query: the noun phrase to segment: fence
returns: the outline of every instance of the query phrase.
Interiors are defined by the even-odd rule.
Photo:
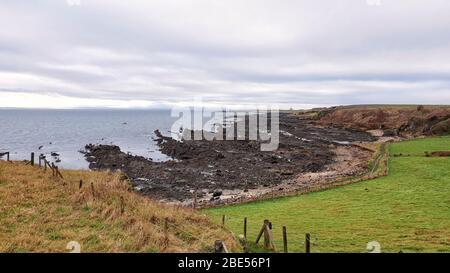
[[[2,152],[4,153],[0,153],[0,158],[3,158],[5,155],[7,159],[5,160],[9,162],[10,160],[10,152]]]
[[[44,155],[40,154],[38,158],[38,164],[39,168],[44,168],[44,171],[47,171],[47,168],[51,170],[52,172],[52,176],[54,177],[58,177],[62,179],[64,179],[64,178],[59,170],[59,167],[54,164],[53,162],[49,162]],[[33,151],[30,155],[30,161],[26,160],[26,165],[36,166],[35,165],[35,154]],[[4,153],[0,153],[0,158],[2,158],[6,155],[6,161],[8,162],[12,161],[10,159],[10,152],[2,152]]]
[[[252,236],[248,236],[249,232],[249,222],[247,217],[242,218],[230,217],[223,215],[219,221],[220,225],[226,230],[228,230],[227,225],[231,225],[235,228],[242,223],[242,230],[243,234],[239,235],[238,239],[242,247],[244,253],[248,253],[252,251],[263,251],[279,253],[287,253],[291,252],[300,253],[316,253],[332,251],[333,252],[341,252],[348,248],[347,242],[334,238],[322,238],[319,242],[319,238],[314,234],[309,232],[301,233],[297,230],[291,233],[291,237],[289,237],[289,230],[287,226],[281,225],[275,228],[270,220],[264,220],[260,229],[258,224],[256,230],[254,222],[251,230],[256,237]],[[360,251],[364,253],[380,253],[381,249],[376,241],[361,244]],[[354,250],[355,242],[349,240],[350,248]],[[295,252],[290,250],[295,248]]]
[[[278,252],[275,242],[273,234],[273,226],[269,219],[265,219],[262,224],[255,241],[254,240],[254,244],[258,245],[262,238],[263,242],[262,247],[266,250],[273,252]],[[244,252],[249,252],[249,240],[247,236],[248,234],[248,220],[246,216],[243,220],[243,234],[239,238],[240,243],[243,248]],[[282,252],[287,253],[289,252],[288,238],[287,227],[282,225],[282,243],[283,247]],[[305,233],[305,239],[303,243],[305,249],[305,253],[311,253],[311,249],[312,241],[310,233]],[[222,215],[222,222],[221,224],[223,228],[227,228],[225,226],[227,217],[224,215]]]

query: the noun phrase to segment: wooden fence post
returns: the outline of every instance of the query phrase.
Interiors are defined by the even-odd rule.
[[[306,233],[305,238],[305,253],[309,253],[311,252],[310,243],[311,239],[309,238],[311,238],[309,233]]]
[[[258,235],[255,243],[258,244],[260,239],[265,232],[266,223],[267,225],[269,222],[269,220],[264,220],[263,226],[262,227]]]
[[[30,162],[31,166],[34,166],[35,160],[34,162],[35,156],[34,152],[31,153],[31,158]]]
[[[260,232],[258,235],[256,242],[257,245],[260,239],[261,239],[262,235],[264,235],[264,248],[269,249],[276,251],[276,248],[273,239],[273,237],[271,229],[272,225],[269,220],[265,219],[264,222]]]
[[[64,177],[62,175],[59,171],[58,165],[57,167],[52,161],[52,172],[53,176],[59,177],[58,176],[62,179],[64,179]]]
[[[64,178],[59,170],[59,168],[57,165],[56,168],[57,173],[61,179],[65,179]]]
[[[269,231],[268,233],[269,229],[270,221],[268,220],[264,220],[264,247],[265,249],[269,249],[270,247],[270,242]]]
[[[10,152],[8,152],[6,153],[7,157],[7,162],[11,161],[10,160]]]
[[[51,168],[50,164],[45,158],[44,160],[45,165],[46,163],[45,172],[47,169],[47,165],[50,169]]]
[[[84,180],[80,179],[79,184],[79,189],[81,189],[83,185],[83,181]]]
[[[276,248],[274,242],[272,231],[272,224],[269,220],[269,222],[266,226],[265,230],[265,240],[267,237],[267,242],[265,242],[265,245],[267,249],[272,249],[270,250],[276,251]]]
[[[286,226],[283,226],[282,230],[283,232],[283,239],[284,253],[288,253],[288,249],[287,236]]]
[[[225,227],[225,215],[222,215],[222,227]]]
[[[247,241],[247,217],[245,217],[244,220],[244,237]]]

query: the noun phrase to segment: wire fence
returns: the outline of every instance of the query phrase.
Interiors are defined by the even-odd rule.
[[[374,241],[367,242],[362,239],[356,239],[352,237],[344,239],[340,238],[330,238],[314,233],[313,230],[306,230],[291,229],[287,226],[272,223],[268,220],[249,221],[249,219],[244,217],[237,217],[222,215],[212,219],[225,229],[230,228],[239,234],[240,242],[244,238],[246,244],[250,246],[250,251],[260,252],[259,251],[288,253],[311,253],[348,252],[350,248],[352,252],[371,253],[379,253],[381,250],[378,242]],[[264,235],[269,231],[270,235]],[[246,250],[244,244],[242,249]]]
[[[47,168],[51,170],[54,177],[58,177],[62,179],[64,179],[64,178],[59,170],[59,167],[53,162],[48,161],[45,155],[41,154],[37,157],[37,161],[35,161],[36,157],[34,152],[30,152],[30,160],[24,160],[25,164],[33,166],[38,165],[39,167],[44,169],[44,171],[47,171]],[[2,159],[6,158],[6,162],[11,162],[10,154],[9,150],[8,152],[0,152],[0,159]]]

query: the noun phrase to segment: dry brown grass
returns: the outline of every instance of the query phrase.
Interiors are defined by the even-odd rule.
[[[120,174],[115,173],[62,170],[64,180],[53,178],[50,171],[45,172],[37,167],[26,166],[25,163],[0,161],[0,252],[69,252],[66,248],[67,242],[76,241],[82,245],[82,252],[206,252],[211,251],[215,240],[224,240],[229,248],[235,249],[236,244],[232,236],[220,227],[209,222],[208,218],[190,209],[163,205],[132,192],[127,181],[122,179]],[[168,236],[165,235],[164,222],[167,217],[169,225]],[[83,187],[79,189],[79,180],[83,180]]]

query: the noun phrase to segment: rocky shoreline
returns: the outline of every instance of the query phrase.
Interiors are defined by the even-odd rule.
[[[120,171],[127,175],[135,189],[142,194],[164,202],[186,205],[192,203],[194,196],[198,201],[199,206],[208,206],[242,200],[272,191],[282,191],[305,183],[304,175],[326,173],[330,171],[340,158],[338,153],[360,158],[366,163],[371,153],[349,144],[356,142],[369,142],[378,139],[365,131],[317,125],[314,119],[303,116],[299,117],[288,113],[280,113],[280,144],[278,150],[271,152],[261,152],[260,147],[261,141],[249,140],[229,140],[225,141],[187,140],[179,141],[163,135],[157,130],[155,139],[161,151],[173,159],[165,162],[155,162],[148,158],[127,154],[121,151],[120,147],[111,145],[86,145],[84,153],[91,170],[105,170]],[[334,174],[343,176],[365,171],[367,165],[363,163],[353,167],[333,170]]]

